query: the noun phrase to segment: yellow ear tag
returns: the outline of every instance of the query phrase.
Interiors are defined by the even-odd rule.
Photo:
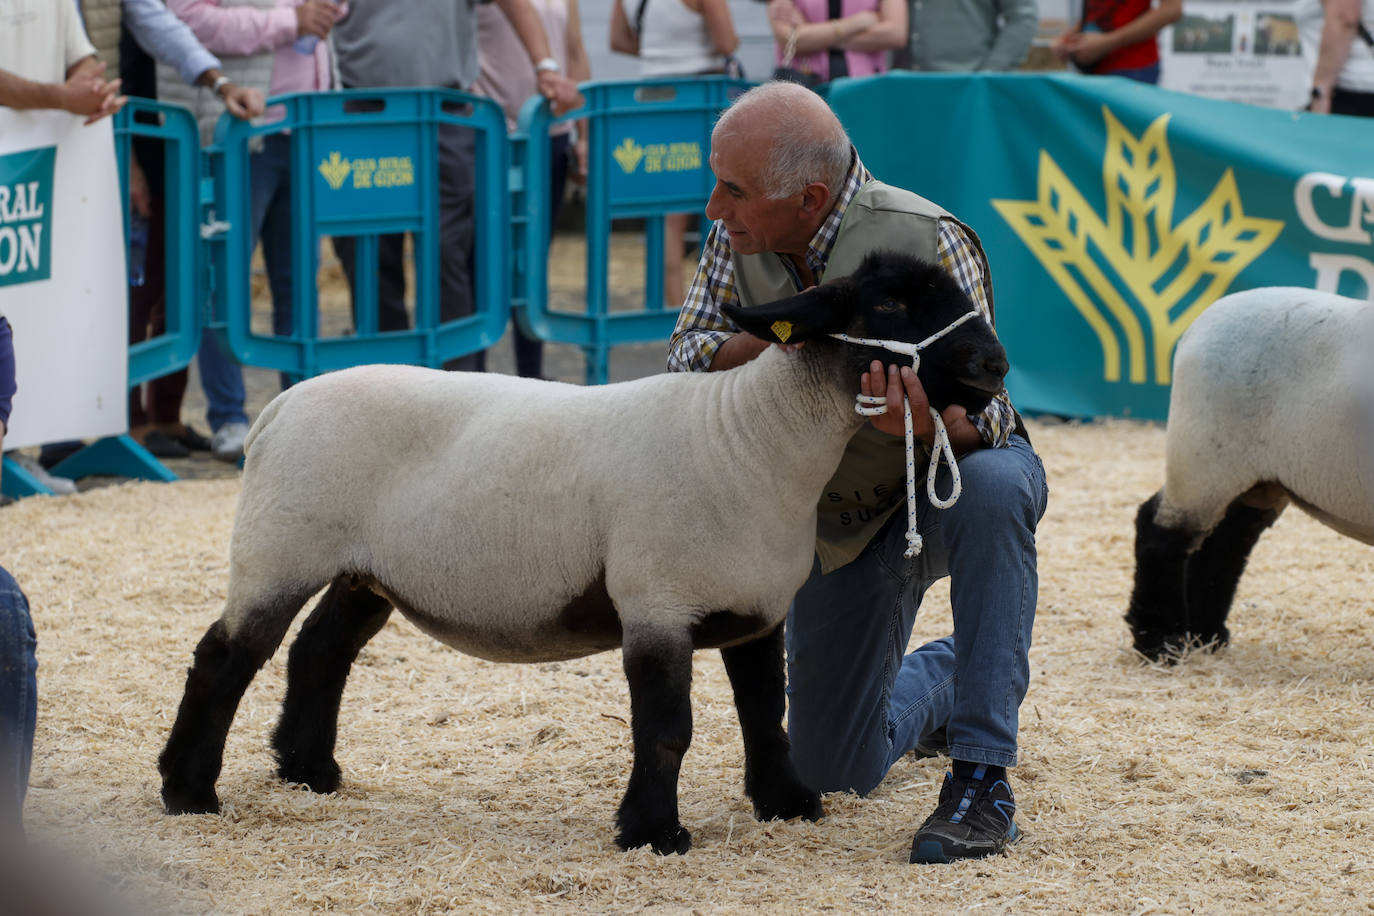
[[[789,321],[780,320],[773,323],[770,328],[782,343],[786,343],[792,334],[793,326]]]

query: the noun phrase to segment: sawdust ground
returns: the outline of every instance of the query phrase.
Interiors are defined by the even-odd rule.
[[[283,689],[284,650],[265,667],[244,698],[227,745],[219,817],[162,815],[155,762],[175,712],[193,647],[222,604],[237,478],[109,486],[68,497],[27,499],[3,511],[0,554],[29,594],[39,638],[41,707],[27,817],[32,839],[77,873],[112,882],[131,910],[226,914],[536,912],[570,906],[596,912],[968,911],[1024,913],[1369,912],[1374,906],[1369,840],[1374,823],[1374,651],[1369,594],[1374,554],[1292,510],[1260,541],[1232,613],[1233,645],[1170,668],[1147,666],[1131,654],[1122,615],[1130,585],[1134,510],[1161,481],[1163,434],[1158,425],[1118,422],[1031,426],[1050,475],[1051,503],[1039,535],[1041,586],[1030,693],[1022,707],[1021,764],[1013,773],[1026,838],[1002,858],[950,866],[906,865],[912,831],[933,805],[945,763],[903,759],[871,797],[829,796],[821,823],[756,823],[742,794],[741,748],[729,687],[717,653],[700,652],[694,664],[695,737],[681,774],[681,816],[696,842],[685,858],[615,850],[611,824],[629,766],[628,700],[618,653],[538,666],[496,665],[448,651],[396,616],[363,652],[345,694],[338,753],[346,781],[336,795],[318,796],[276,781],[268,741]],[[927,598],[914,640],[948,632],[947,592],[937,588]]]

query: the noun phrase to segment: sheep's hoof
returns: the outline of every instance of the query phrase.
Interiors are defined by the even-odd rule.
[[[820,820],[824,813],[819,793],[799,783],[795,785],[774,787],[771,791],[758,793],[754,799],[754,810],[756,818],[761,821],[780,820],[790,820],[797,817],[810,821]]]
[[[285,756],[279,763],[277,771],[280,778],[289,783],[302,784],[314,792],[320,794],[329,794],[336,791],[341,783],[341,770],[335,760],[327,758],[322,762],[313,762],[297,760]]]
[[[691,833],[679,824],[673,824],[664,828],[643,830],[633,830],[623,827],[617,837],[617,843],[623,851],[649,845],[657,855],[684,854],[691,848]]]
[[[175,787],[165,782],[161,794],[166,813],[170,815],[195,814],[218,814],[220,809],[218,799],[212,785],[208,790],[194,790]]]
[[[1229,632],[1224,631],[1220,633],[1200,634],[1185,632],[1162,633],[1146,632],[1135,632],[1133,644],[1136,651],[1150,661],[1167,665],[1177,664],[1188,651],[1201,649],[1214,653],[1229,643]]]

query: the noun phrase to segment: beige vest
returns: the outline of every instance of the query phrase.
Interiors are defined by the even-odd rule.
[[[866,423],[852,438],[836,472],[826,486],[818,507],[817,551],[824,573],[832,571],[856,559],[894,510],[905,502],[905,447],[903,438],[886,435]],[[931,262],[938,262],[937,239],[939,222],[956,218],[935,204],[902,189],[872,181],[861,189],[848,206],[821,281],[851,275],[870,251],[882,248],[901,250]],[[737,290],[744,308],[795,295],[796,287],[780,257],[772,253],[749,255],[732,254]],[[967,226],[962,226],[977,246],[985,278],[990,273],[976,236]],[[984,287],[991,308],[991,288]]]
[[[157,65],[158,97],[160,101],[181,105],[189,109],[196,117],[200,130],[202,145],[208,145],[213,137],[214,127],[224,110],[223,102],[206,87],[185,85],[176,70],[159,61]],[[222,71],[232,82],[241,87],[258,89],[265,95],[269,94],[275,51],[266,51],[246,56],[220,56]],[[219,0],[222,7],[253,6],[264,9],[274,8],[277,0]]]
[[[121,22],[121,0],[83,0],[82,9],[86,31],[89,39],[96,49],[97,58],[107,64],[106,79],[115,79],[119,72],[119,45]]]

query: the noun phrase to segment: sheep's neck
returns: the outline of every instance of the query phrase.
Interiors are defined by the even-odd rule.
[[[756,469],[759,474],[796,482],[791,492],[808,495],[810,503],[799,502],[799,511],[810,511],[841,460],[846,445],[865,420],[854,412],[857,377],[848,380],[840,355],[843,348],[820,341],[791,354],[772,348],[748,364],[729,371],[725,397],[718,402],[725,413],[718,422],[735,433],[723,438],[726,449],[739,450],[726,457],[736,466]],[[759,463],[758,455],[767,455],[767,462]]]

